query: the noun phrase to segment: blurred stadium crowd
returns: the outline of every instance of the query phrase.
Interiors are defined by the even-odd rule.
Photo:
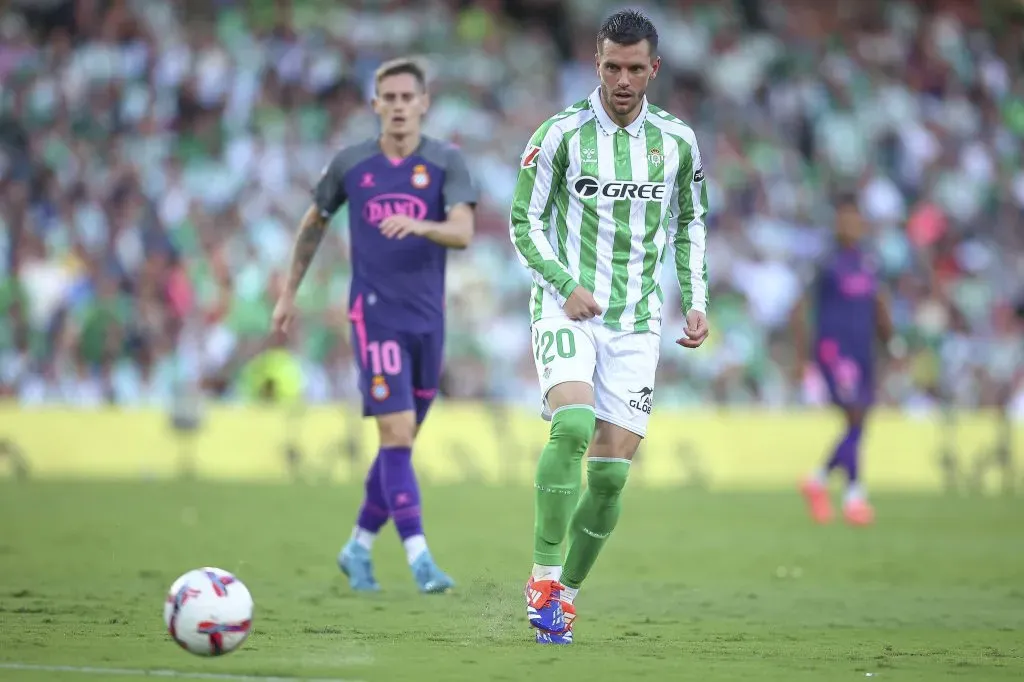
[[[475,245],[450,259],[446,397],[537,404],[538,388],[528,343],[527,277],[508,244],[507,215],[520,152],[537,123],[595,87],[593,34],[603,15],[623,4],[591,0],[294,0],[11,0],[0,13],[0,387],[25,404],[161,404],[202,384],[231,399],[260,391],[250,358],[262,346],[296,223],[322,167],[339,146],[377,132],[369,106],[373,70],[383,59],[415,52],[430,59],[433,103],[426,130],[461,145],[483,193]],[[658,389],[659,405],[818,403],[825,395],[812,370],[795,382],[786,319],[830,236],[829,192],[838,186],[857,186],[908,354],[884,371],[884,402],[919,410],[950,399],[965,407],[1006,403],[1024,417],[1024,339],[1014,306],[1024,281],[1024,23],[1006,8],[1017,3],[781,0],[648,2],[640,2],[660,27],[664,65],[651,98],[688,121],[697,133],[710,180],[709,254],[712,337],[702,351],[682,352],[667,332]],[[302,327],[272,372],[292,370],[308,400],[345,400],[355,393],[348,339],[346,221],[339,215],[301,294]],[[671,311],[678,297],[670,267],[666,269]]]

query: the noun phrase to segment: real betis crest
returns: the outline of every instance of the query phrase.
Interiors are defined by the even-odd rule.
[[[652,148],[649,150],[648,159],[650,164],[654,166],[660,166],[663,162],[663,156],[661,150],[657,148]]]

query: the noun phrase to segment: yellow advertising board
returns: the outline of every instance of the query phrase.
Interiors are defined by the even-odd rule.
[[[374,425],[351,406],[312,406],[290,414],[279,407],[217,406],[208,410],[199,429],[189,434],[173,430],[167,413],[145,410],[79,410],[59,408],[26,409],[0,404],[0,474],[20,471],[31,478],[167,478],[187,474],[203,478],[274,481],[360,481],[377,446]],[[790,487],[820,462],[842,431],[838,415],[820,411],[662,410],[655,412],[631,477],[632,485],[665,486],[696,485],[713,489]],[[1022,473],[1007,473],[1012,462],[1000,448],[1000,423],[995,413],[963,413],[952,423],[940,416],[916,417],[881,410],[873,415],[866,431],[863,453],[865,481],[874,488],[932,491],[955,487],[998,488]],[[532,484],[535,461],[546,439],[548,425],[532,411],[491,405],[446,403],[437,405],[424,426],[414,456],[422,480],[435,483]],[[1023,427],[1018,423],[1005,430],[1020,444]]]

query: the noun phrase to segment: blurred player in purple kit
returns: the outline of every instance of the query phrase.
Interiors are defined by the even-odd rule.
[[[389,518],[394,520],[419,590],[426,593],[445,592],[455,583],[434,564],[423,533],[418,486],[411,459],[413,442],[438,389],[443,355],[445,262],[448,248],[465,248],[472,240],[477,193],[462,156],[452,145],[421,135],[421,122],[429,106],[424,70],[414,61],[402,59],[383,64],[376,74],[373,106],[381,121],[381,136],[340,150],[324,170],[314,192],[314,202],[303,217],[294,246],[287,286],[274,312],[274,331],[287,333],[294,314],[294,298],[333,214],[348,203],[352,270],[349,310],[365,415],[377,419],[381,447],[365,481],[365,496],[351,538],[338,554],[338,563],[355,591],[378,591],[371,558],[372,543]]]
[[[828,388],[833,403],[844,412],[847,430],[822,468],[803,481],[801,488],[813,519],[820,523],[830,522],[833,514],[827,488],[828,475],[835,469],[842,469],[848,478],[843,507],[845,520],[854,525],[868,525],[874,520],[874,512],[867,500],[859,475],[859,448],[867,412],[874,400],[875,376],[875,337],[891,346],[893,328],[887,300],[882,291],[871,258],[861,245],[865,227],[854,197],[844,196],[836,203],[835,248],[821,266],[806,298],[796,305],[792,319],[797,352],[797,370],[801,375],[807,360],[806,346],[808,339],[806,324],[808,312],[814,319],[815,332],[811,340],[814,358]]]

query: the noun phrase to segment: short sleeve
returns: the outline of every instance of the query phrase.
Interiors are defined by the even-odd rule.
[[[817,263],[804,275],[802,283],[805,298],[812,310],[816,310],[821,297],[821,292],[825,281],[829,275],[827,264],[823,263]]]
[[[342,153],[338,153],[323,170],[320,178],[313,192],[314,202],[322,218],[329,218],[334,215],[347,199],[344,183],[346,171]]]
[[[475,206],[478,201],[478,190],[473,182],[462,154],[452,146],[448,153],[445,171],[445,181],[443,189],[443,193],[446,209],[462,203]]]
[[[811,267],[804,270],[801,278],[803,287],[807,291],[817,291],[825,274],[825,268],[823,264],[815,263]]]

